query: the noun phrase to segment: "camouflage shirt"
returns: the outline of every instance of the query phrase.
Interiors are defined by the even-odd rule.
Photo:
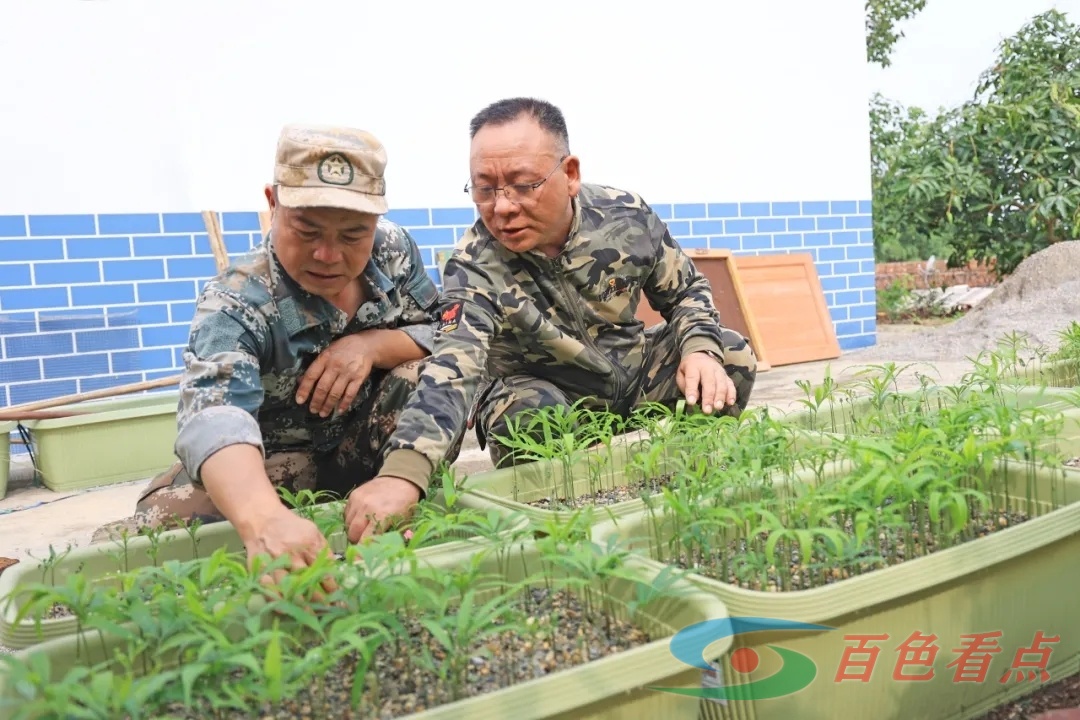
[[[648,347],[642,322],[635,317],[643,295],[674,328],[683,352],[711,351],[723,358],[720,320],[709,283],[677,245],[658,216],[636,193],[584,183],[574,203],[574,217],[566,246],[554,259],[536,252],[517,254],[503,248],[479,219],[459,243],[443,272],[444,307],[432,354],[411,403],[402,413],[381,472],[423,484],[463,431],[480,379],[486,372],[496,377],[523,374],[551,381],[572,396],[593,396],[622,408],[634,402],[640,386]]]
[[[351,411],[322,418],[294,400],[298,383],[316,356],[338,337],[368,329],[402,329],[424,350],[431,352],[439,296],[437,288],[427,272],[415,243],[403,228],[380,218],[370,259],[363,276],[369,289],[369,298],[352,319],[327,301],[302,289],[282,268],[273,250],[272,236],[206,285],[198,300],[184,357],[185,369],[180,384],[176,454],[196,482],[203,462],[216,451],[231,444],[246,443],[260,447],[265,455],[286,450],[328,451],[338,445]],[[370,381],[359,390],[351,409],[360,405],[372,390]]]

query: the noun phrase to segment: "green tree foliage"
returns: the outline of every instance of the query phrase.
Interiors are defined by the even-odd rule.
[[[866,0],[866,44],[868,61],[887,68],[891,63],[889,56],[897,41],[904,36],[903,32],[896,29],[896,25],[901,21],[911,18],[925,7],[927,0]]]
[[[1080,29],[1055,10],[1037,16],[999,46],[996,61],[979,78],[974,97],[963,105],[931,117],[917,108],[905,109],[876,95],[870,105],[873,155],[874,229],[879,261],[947,255],[951,266],[972,260],[993,261],[1000,274],[1010,273],[1025,257],[1059,240],[1080,238]]]
[[[939,166],[946,161],[947,147],[942,140],[942,126],[946,116],[931,118],[918,107],[906,108],[875,93],[870,103],[872,178],[875,253],[877,262],[924,260],[932,256],[945,259],[950,256],[955,226],[940,221],[946,214],[945,202],[940,192],[940,178],[936,171],[928,170]]]

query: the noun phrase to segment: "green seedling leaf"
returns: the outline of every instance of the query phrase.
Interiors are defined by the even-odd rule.
[[[262,670],[263,676],[267,683],[267,691],[269,699],[276,703],[281,701],[285,693],[284,682],[283,657],[281,643],[281,634],[276,619],[267,646]]]

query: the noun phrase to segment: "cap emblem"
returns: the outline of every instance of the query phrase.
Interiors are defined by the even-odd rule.
[[[332,153],[324,158],[320,163],[317,170],[319,179],[326,184],[344,186],[349,186],[353,182],[354,171],[350,162],[341,153]]]

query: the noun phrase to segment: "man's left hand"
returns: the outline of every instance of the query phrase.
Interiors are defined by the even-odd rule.
[[[722,365],[710,354],[703,352],[694,352],[685,356],[680,363],[676,377],[676,381],[688,404],[692,406],[700,399],[702,411],[710,415],[715,409],[720,409],[736,403],[736,388]]]
[[[405,479],[389,476],[378,476],[358,487],[349,494],[345,510],[345,521],[349,542],[356,543],[383,530],[383,523],[390,518],[404,519],[408,517],[419,500],[421,490],[414,484]]]
[[[336,410],[343,412],[348,410],[366,379],[370,375],[373,365],[370,343],[362,332],[337,339],[319,354],[303,376],[297,388],[296,401],[301,405],[310,397],[309,411],[326,418]]]

